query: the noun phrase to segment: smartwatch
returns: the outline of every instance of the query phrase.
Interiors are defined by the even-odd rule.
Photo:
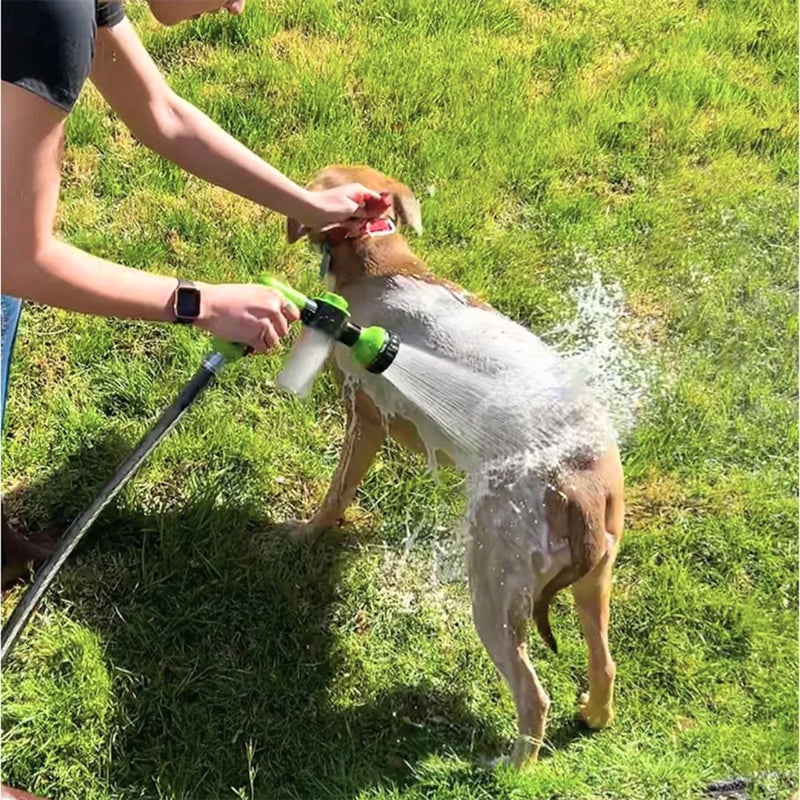
[[[200,291],[191,281],[183,280],[179,280],[173,296],[173,309],[174,317],[176,322],[189,324],[192,323],[199,317],[201,308],[201,298]]]

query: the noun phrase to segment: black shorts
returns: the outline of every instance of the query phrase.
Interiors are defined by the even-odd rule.
[[[2,0],[2,18],[0,22],[2,33],[2,80],[30,91],[67,112],[71,111],[89,74],[94,53],[97,28],[105,26],[111,27],[125,18],[121,2],[108,0]]]

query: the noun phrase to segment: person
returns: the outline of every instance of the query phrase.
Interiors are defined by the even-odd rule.
[[[313,228],[367,216],[366,203],[377,195],[357,183],[317,193],[305,190],[239,143],[198,110],[173,92],[144,48],[118,0],[2,0],[2,380],[0,386],[0,423],[3,419],[13,343],[24,299],[82,313],[163,322],[192,323],[224,339],[245,344],[256,353],[266,352],[285,336],[299,312],[270,289],[258,285],[191,282],[129,268],[93,256],[58,239],[54,231],[66,121],[88,77],[140,143],[193,174]],[[246,0],[147,0],[153,15],[166,26],[216,10],[240,15]],[[40,561],[47,553],[2,518],[3,584],[22,573],[26,563]]]

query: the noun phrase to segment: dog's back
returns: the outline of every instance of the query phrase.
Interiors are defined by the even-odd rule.
[[[462,290],[427,276],[398,275],[373,277],[366,276],[339,289],[349,302],[354,321],[362,325],[383,325],[399,334],[401,346],[436,355],[432,365],[439,368],[444,392],[444,377],[457,370],[449,388],[462,381],[469,384],[466,394],[480,399],[469,410],[470,424],[486,427],[489,434],[477,459],[453,435],[395,389],[390,379],[357,372],[358,383],[387,416],[401,416],[415,424],[429,451],[440,450],[465,471],[473,474],[491,461],[510,459],[541,472],[579,453],[586,453],[590,443],[601,452],[610,434],[601,408],[592,402],[573,366],[528,330],[475,299]],[[352,371],[352,361],[342,347],[336,357],[342,371]]]

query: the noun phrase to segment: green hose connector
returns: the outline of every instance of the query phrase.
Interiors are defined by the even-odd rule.
[[[229,342],[218,337],[213,337],[212,347],[214,353],[220,353],[228,363],[237,360],[245,355],[246,348],[239,343]]]

